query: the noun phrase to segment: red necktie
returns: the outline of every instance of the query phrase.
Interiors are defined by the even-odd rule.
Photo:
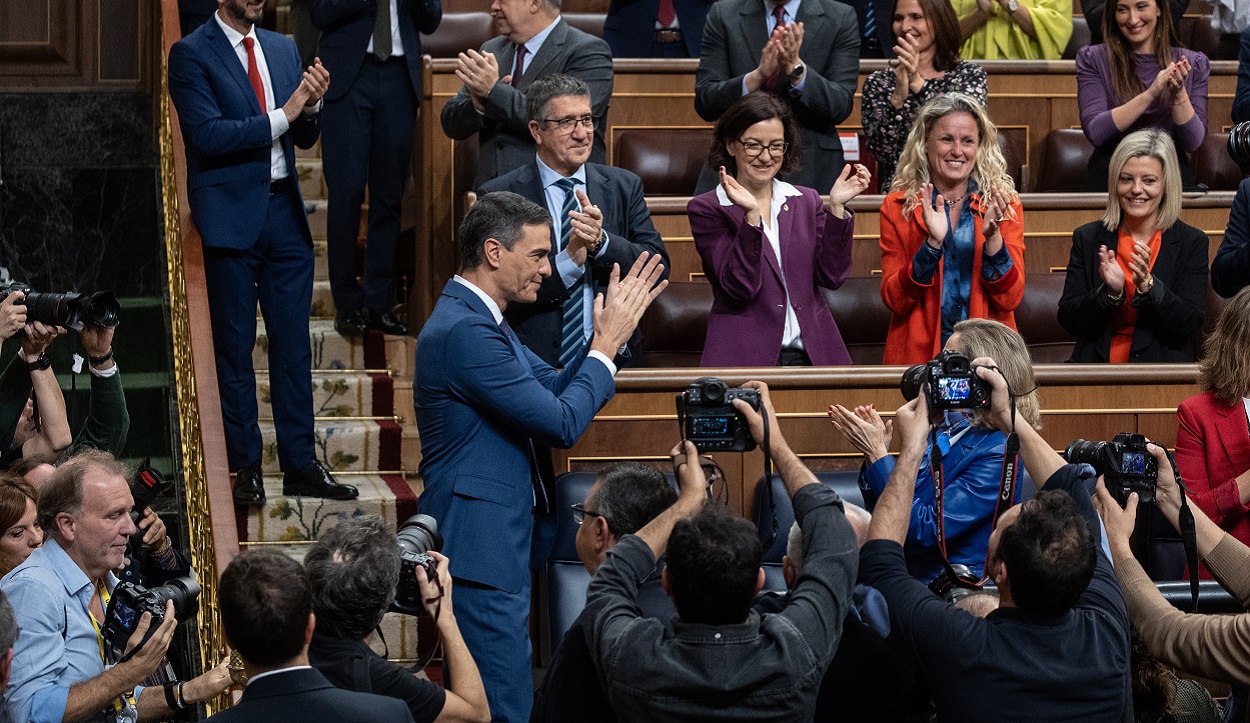
[[[783,5],[777,5],[774,10],[774,14],[776,22],[776,27],[778,27],[786,25],[785,18],[785,9]]]
[[[524,60],[527,50],[525,44],[516,44],[516,57],[515,64],[510,83],[513,88],[519,87],[524,68]]]
[[[254,49],[255,40],[250,37],[244,37],[243,43],[247,53],[248,63],[248,75],[249,79],[257,98],[259,106],[262,112],[268,112],[263,82],[260,75]]]
[[[669,28],[672,24],[676,17],[674,4],[673,0],[660,0],[658,15],[657,17],[658,23],[662,28]]]

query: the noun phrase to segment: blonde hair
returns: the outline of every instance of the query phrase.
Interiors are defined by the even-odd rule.
[[[1250,391],[1250,286],[1234,296],[1224,307],[1211,333],[1205,340],[1204,353],[1199,363],[1199,382],[1201,390],[1211,392],[1215,397],[1226,404],[1235,404]]]
[[[1107,230],[1114,231],[1119,228],[1122,220],[1122,211],[1117,187],[1119,175],[1127,163],[1133,158],[1148,157],[1156,159],[1162,165],[1164,186],[1163,194],[1157,214],[1155,227],[1159,230],[1167,230],[1179,219],[1182,206],[1182,182],[1174,143],[1170,135],[1157,129],[1147,129],[1130,133],[1122,139],[1111,158],[1108,179],[1108,197],[1103,222]]]
[[[917,207],[920,188],[931,180],[926,144],[933,127],[940,118],[953,113],[965,113],[971,116],[978,126],[979,140],[975,163],[971,176],[976,182],[983,198],[992,190],[998,190],[1008,195],[1014,202],[1017,198],[1013,180],[1007,172],[1006,163],[997,141],[998,135],[996,127],[989,117],[984,106],[972,96],[962,93],[949,93],[933,98],[921,108],[909,134],[891,185],[890,191],[905,191],[904,214],[909,215]]]
[[[1010,391],[1015,398],[1015,405],[1022,418],[1035,429],[1041,429],[1040,405],[1031,357],[1023,338],[1015,331],[1001,322],[988,319],[975,318],[961,321],[954,325],[953,332],[959,334],[958,348],[971,359],[984,356],[992,358],[1008,383]],[[984,410],[976,410],[973,414],[973,423],[979,426],[990,426]]]

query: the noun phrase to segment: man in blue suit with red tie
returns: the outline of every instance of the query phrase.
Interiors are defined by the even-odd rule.
[[[236,504],[255,506],[266,502],[261,475],[262,448],[252,355],[256,339],[256,301],[266,321],[273,413],[285,494],[354,499],[356,488],[334,483],[316,458],[314,443],[309,326],[314,261],[311,238],[294,163],[294,145],[309,149],[317,140],[319,103],[329,85],[329,73],[317,62],[302,73],[295,43],[281,35],[254,27],[263,18],[264,0],[218,0],[218,10],[206,23],[171,47],[168,63],[170,96],[178,113],[186,150],[189,204],[204,247],[204,264],[229,465],[236,474],[234,497]]]
[[[528,721],[533,698],[528,629],[531,542],[536,515],[549,514],[553,488],[537,471],[537,447],[572,447],[614,391],[614,354],[628,341],[647,306],[665,288],[659,256],[643,253],[624,277],[615,267],[604,295],[595,299],[594,334],[584,353],[558,372],[521,344],[502,314],[511,303],[533,303],[545,278],[550,275],[550,215],[546,209],[512,192],[495,192],[481,196],[461,223],[458,236],[459,275],[450,280],[418,339],[415,357],[414,403],[423,452],[419,470],[425,484],[419,507],[438,521],[455,584],[454,612],[483,680],[495,721]]]

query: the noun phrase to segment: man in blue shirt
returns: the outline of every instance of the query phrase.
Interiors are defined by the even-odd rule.
[[[171,642],[176,622],[172,602],[168,603],[163,621],[150,639],[140,645],[148,629],[151,616],[145,612],[127,646],[131,657],[121,662],[105,661],[101,634],[110,595],[119,580],[112,571],[122,568],[126,546],[136,529],[129,514],[134,504],[127,481],[130,470],[106,452],[87,450],[60,466],[41,489],[37,516],[49,539],[0,581],[0,587],[12,603],[21,634],[13,648],[12,676],[3,698],[14,720],[42,723],[150,719],[171,713],[164,689],[138,686],[159,667]],[[221,670],[184,683],[184,703],[199,702],[223,690],[230,683]]]

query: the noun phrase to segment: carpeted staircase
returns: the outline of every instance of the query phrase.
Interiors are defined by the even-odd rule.
[[[263,320],[259,325],[253,359],[257,373],[257,389],[264,446],[263,463],[267,501],[263,508],[235,509],[242,547],[273,546],[302,561],[309,543],[338,522],[364,514],[378,514],[396,527],[416,512],[420,483],[416,476],[419,446],[412,414],[411,363],[414,340],[372,332],[360,339],[348,340],[338,335],[333,328],[334,305],[329,288],[325,251],[325,194],[318,148],[298,153],[297,165],[317,255],[310,339],[312,349],[316,445],[318,458],[334,473],[336,481],[356,486],[360,492],[358,499],[346,502],[283,496],[269,399],[267,341]],[[390,658],[400,660],[417,659],[417,619],[389,614],[382,625]]]

